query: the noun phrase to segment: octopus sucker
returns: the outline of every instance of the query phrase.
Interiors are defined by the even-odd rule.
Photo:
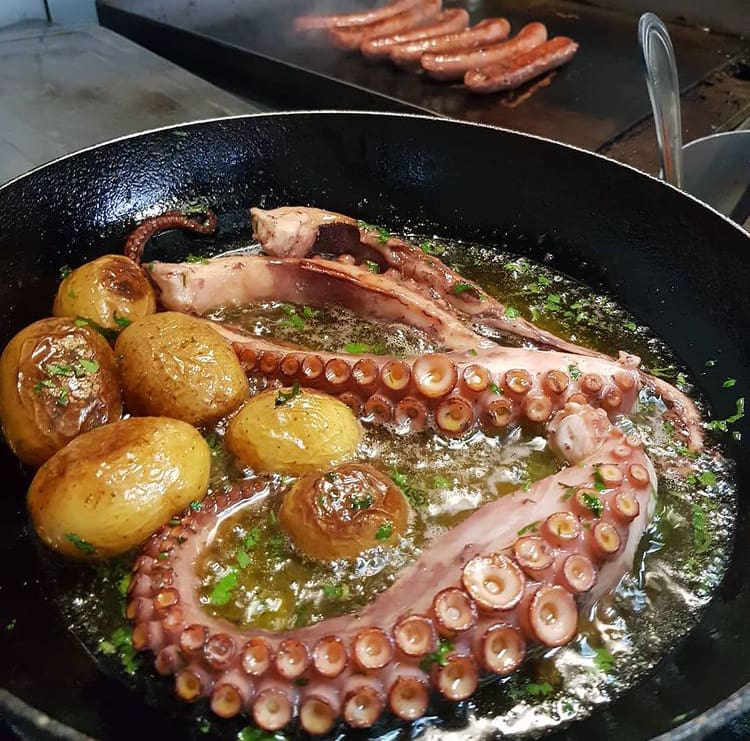
[[[593,598],[613,588],[629,567],[651,514],[655,474],[638,439],[626,437],[609,421],[605,410],[567,402],[546,426],[550,444],[571,465],[527,488],[483,506],[454,528],[435,538],[412,565],[403,569],[395,582],[355,615],[338,615],[300,628],[274,631],[253,627],[243,629],[204,610],[198,596],[199,577],[194,566],[226,517],[264,488],[262,481],[247,482],[226,494],[210,494],[200,512],[190,512],[153,535],[136,562],[128,610],[135,627],[134,647],[155,653],[158,672],[175,674],[177,695],[189,702],[208,697],[210,706],[223,718],[247,711],[261,728],[278,731],[296,716],[309,733],[325,733],[340,719],[355,729],[371,727],[386,709],[407,721],[424,714],[431,689],[456,702],[473,694],[483,673],[506,675],[520,667],[530,645],[561,646],[575,638],[578,622],[578,598]],[[438,664],[429,659],[441,639],[452,644]],[[596,492],[596,506],[582,511],[588,491]],[[161,586],[160,572],[171,574],[169,587]],[[155,562],[150,554],[156,549],[167,557]]]

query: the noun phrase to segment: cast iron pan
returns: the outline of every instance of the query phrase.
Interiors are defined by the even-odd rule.
[[[573,148],[511,132],[429,118],[387,114],[303,113],[224,119],[169,128],[116,141],[64,158],[0,188],[0,346],[27,323],[49,314],[60,267],[119,250],[132,224],[149,215],[195,203],[206,203],[219,212],[225,234],[246,227],[245,207],[250,205],[313,204],[387,225],[394,231],[415,225],[423,232],[506,247],[555,267],[614,297],[664,338],[688,366],[717,417],[734,413],[734,397],[720,388],[724,377],[736,377],[738,396],[750,391],[750,239],[747,234],[695,200],[632,169]],[[4,446],[0,447],[0,687],[0,710],[9,724],[28,738],[76,738],[74,730],[102,739],[187,738],[194,734],[180,714],[152,707],[140,696],[104,674],[62,623],[41,576],[37,551],[28,532],[24,503],[28,475]],[[750,594],[748,537],[750,520],[750,449],[747,424],[741,425],[742,440],[728,443],[738,463],[740,501],[737,543],[728,574],[697,629],[641,685],[558,735],[574,740],[597,738],[633,741],[666,733],[669,739],[696,738],[723,725],[750,706]],[[454,731],[462,728],[460,711],[446,722]],[[58,721],[51,724],[23,702]],[[704,367],[708,358],[719,360],[714,369]]]

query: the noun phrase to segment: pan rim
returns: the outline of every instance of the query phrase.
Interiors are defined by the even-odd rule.
[[[277,117],[318,116],[358,116],[419,119],[445,124],[476,127],[551,144],[597,158],[630,171],[678,194],[690,200],[711,212],[747,238],[750,234],[739,225],[704,201],[651,174],[601,153],[590,151],[578,146],[538,135],[483,123],[467,121],[445,116],[438,117],[426,114],[406,112],[372,111],[352,109],[341,110],[329,109],[301,109],[297,110],[264,112],[198,119],[142,130],[103,141],[74,151],[51,160],[15,177],[0,185],[0,192],[29,176],[65,160],[121,141],[189,126],[236,120]]]
[[[676,193],[712,213],[734,229],[744,238],[750,240],[750,233],[711,206],[692,195],[651,174],[602,154],[542,136],[477,122],[465,121],[449,117],[439,117],[418,113],[355,110],[335,110],[331,109],[311,110],[301,109],[214,117],[183,122],[131,133],[100,142],[61,156],[33,168],[0,185],[0,194],[24,179],[70,158],[120,142],[156,133],[217,122],[260,118],[313,116],[332,117],[357,116],[418,119],[430,121],[437,125],[447,124],[477,127],[550,144],[597,158],[630,171]],[[729,721],[750,710],[750,681],[733,693],[699,715],[653,738],[652,741],[689,741],[702,738],[708,733],[724,727]],[[42,712],[4,688],[0,687],[0,708],[34,726],[38,731],[49,733],[56,738],[77,741],[90,741],[90,737]]]

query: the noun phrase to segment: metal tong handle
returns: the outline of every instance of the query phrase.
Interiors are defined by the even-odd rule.
[[[656,131],[661,160],[661,178],[681,189],[683,181],[681,113],[679,85],[674,50],[669,34],[663,23],[655,14],[649,12],[642,15],[639,21],[638,34],[646,69],[646,81],[655,121]]]

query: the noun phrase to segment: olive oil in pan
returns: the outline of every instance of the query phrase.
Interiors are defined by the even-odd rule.
[[[644,392],[637,413],[617,420],[623,429],[638,429],[660,477],[655,514],[641,542],[632,572],[624,576],[614,593],[582,609],[578,636],[572,644],[553,650],[535,649],[520,670],[506,679],[488,678],[470,700],[456,707],[442,703],[429,714],[450,719],[447,737],[464,738],[466,718],[474,719],[473,731],[532,736],[589,713],[592,707],[620,694],[646,673],[693,627],[726,569],[733,530],[736,494],[730,464],[709,436],[705,451],[696,457],[682,445],[664,416],[662,403]],[[282,492],[296,480],[292,477],[272,477],[272,494],[261,503],[249,505],[226,517],[198,566],[202,579],[201,599],[208,613],[223,615],[240,626],[279,628],[306,625],[334,615],[354,612],[391,584],[403,567],[412,562],[436,535],[453,526],[483,504],[554,473],[559,467],[538,430],[520,428],[497,438],[478,431],[459,441],[428,432],[404,437],[381,427],[366,425],[358,456],[389,475],[412,503],[412,520],[402,542],[394,548],[374,547],[355,560],[321,564],[301,558],[280,529],[276,516]],[[621,349],[640,355],[646,368],[690,392],[691,384],[666,345],[614,303],[561,274],[527,260],[476,246],[431,240],[423,245],[502,300],[509,316],[523,316],[565,338],[612,354]],[[237,324],[252,332],[320,350],[382,353],[404,355],[441,349],[410,327],[377,324],[338,307],[318,308],[271,303],[260,306],[231,308],[213,313],[211,318]],[[52,589],[71,629],[102,662],[141,684],[150,673],[151,657],[134,657],[128,649],[122,611],[126,561],[97,569],[52,567],[58,587]],[[223,426],[205,432],[214,453],[211,484],[214,491],[255,473],[237,469],[222,447]],[[220,588],[221,578],[237,564],[239,550],[244,566],[234,589]],[[210,728],[218,732],[228,726],[212,719]],[[384,733],[397,726],[394,720],[385,720]],[[158,702],[172,693],[157,692]]]

